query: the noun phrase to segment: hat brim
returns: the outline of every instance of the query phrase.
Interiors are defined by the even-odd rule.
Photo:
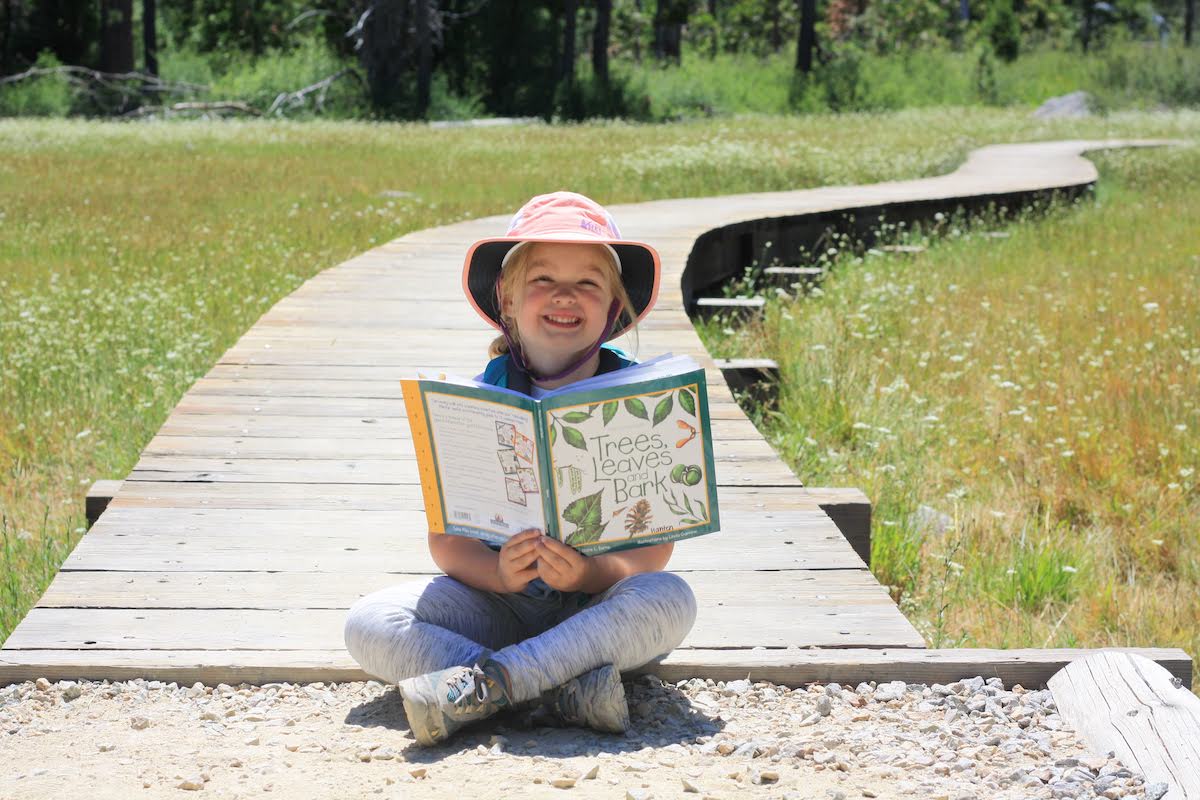
[[[469,301],[482,318],[499,330],[501,313],[498,303],[496,287],[504,258],[513,247],[523,242],[607,244],[615,250],[621,262],[621,277],[632,306],[633,322],[613,331],[609,338],[616,338],[642,319],[653,307],[657,299],[661,269],[660,259],[656,250],[646,243],[626,240],[599,239],[593,236],[581,237],[558,236],[554,237],[499,237],[481,240],[472,245],[465,258],[463,277],[463,287]]]

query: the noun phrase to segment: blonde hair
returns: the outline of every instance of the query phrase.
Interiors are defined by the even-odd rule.
[[[515,304],[532,264],[532,255],[536,242],[518,247],[497,278],[500,312],[515,345],[520,347],[520,336],[515,318],[503,312],[503,298],[512,297]],[[613,330],[625,329],[622,335],[633,333],[636,347],[636,320],[631,301],[611,252],[606,248],[591,243],[581,243],[604,254],[600,261],[603,274],[618,305],[618,312],[614,320]],[[489,346],[488,357],[492,358],[509,353],[509,341],[502,335],[495,338]]]

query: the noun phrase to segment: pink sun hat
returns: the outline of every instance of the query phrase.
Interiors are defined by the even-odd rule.
[[[478,313],[493,327],[501,330],[501,316],[497,289],[499,276],[512,254],[524,244],[536,242],[600,244],[606,246],[614,256],[625,288],[632,305],[633,323],[614,329],[607,338],[615,338],[644,317],[653,307],[657,297],[660,274],[660,259],[656,250],[648,244],[622,239],[613,217],[600,205],[586,196],[571,192],[562,191],[533,197],[512,218],[505,236],[483,239],[474,243],[466,254],[462,282],[467,298]]]

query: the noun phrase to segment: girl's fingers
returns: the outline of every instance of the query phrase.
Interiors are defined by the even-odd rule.
[[[539,553],[534,549],[527,553],[521,554],[507,558],[507,563],[515,569],[522,569],[534,563],[539,558]]]
[[[529,553],[536,553],[537,547],[537,538],[533,538],[512,544],[507,544],[501,548],[501,553],[502,557],[512,558],[524,556]]]
[[[570,569],[575,561],[561,549],[567,547],[552,540],[543,538],[538,541],[540,558],[552,564],[558,572]]]

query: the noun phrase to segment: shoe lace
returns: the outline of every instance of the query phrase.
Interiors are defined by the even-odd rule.
[[[475,665],[469,669],[465,669],[455,675],[451,686],[453,693],[455,705],[465,705],[464,700],[469,697],[473,698],[478,704],[486,704],[490,698],[490,688],[493,681],[479,665]]]

